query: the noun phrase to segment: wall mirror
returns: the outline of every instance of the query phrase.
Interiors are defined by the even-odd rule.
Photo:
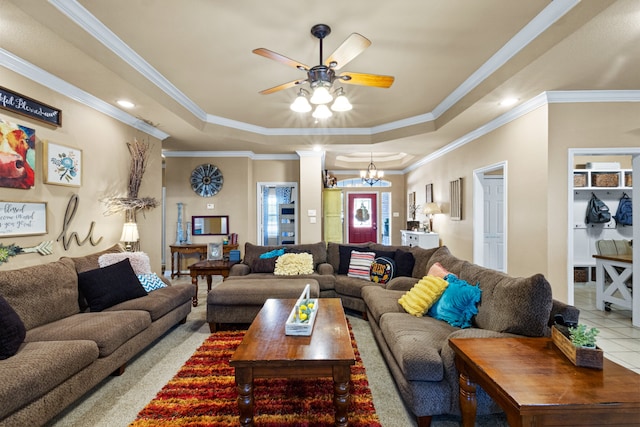
[[[229,235],[229,216],[192,216],[192,235]]]

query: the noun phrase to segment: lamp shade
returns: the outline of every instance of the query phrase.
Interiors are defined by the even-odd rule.
[[[299,94],[296,98],[292,104],[291,103],[290,109],[296,112],[303,113],[311,111],[312,108],[307,99],[305,95],[301,90]]]
[[[323,86],[319,86],[314,89],[310,102],[314,104],[320,104],[324,105],[332,101],[333,97],[330,93],[327,87]]]
[[[128,222],[124,224],[122,233],[120,241],[125,242],[137,242],[139,239],[139,235],[137,225],[135,222]]]
[[[423,212],[427,215],[438,214],[442,213],[442,212],[437,203],[433,202],[431,202],[426,205]]]
[[[332,116],[332,113],[326,105],[322,104],[323,105],[318,105],[312,114],[313,117],[317,119],[325,119]]]
[[[338,112],[350,111],[352,109],[352,105],[351,104],[347,98],[342,92],[335,100],[331,107],[331,110]]]

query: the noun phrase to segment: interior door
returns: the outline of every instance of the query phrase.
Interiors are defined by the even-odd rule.
[[[504,219],[503,215],[504,209],[504,181],[502,176],[486,175],[485,173],[483,187],[484,193],[484,266],[493,269],[500,271],[504,271],[504,266],[502,262],[504,258]]]
[[[348,215],[349,221],[348,225],[349,243],[377,242],[377,193],[352,193],[348,195]]]

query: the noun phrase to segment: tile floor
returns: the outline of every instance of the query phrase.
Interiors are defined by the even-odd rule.
[[[631,311],[617,307],[613,305],[611,311],[601,311],[595,308],[595,299],[596,291],[594,281],[586,283],[576,283],[574,287],[574,303],[580,310],[580,322],[600,330],[597,340],[597,344],[605,353],[605,357],[640,374],[640,329],[631,325]]]

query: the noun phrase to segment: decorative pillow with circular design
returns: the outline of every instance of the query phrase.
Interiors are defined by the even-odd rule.
[[[371,265],[370,270],[370,280],[375,283],[384,284],[388,283],[394,276],[396,268],[394,260],[386,257],[377,257]]]

